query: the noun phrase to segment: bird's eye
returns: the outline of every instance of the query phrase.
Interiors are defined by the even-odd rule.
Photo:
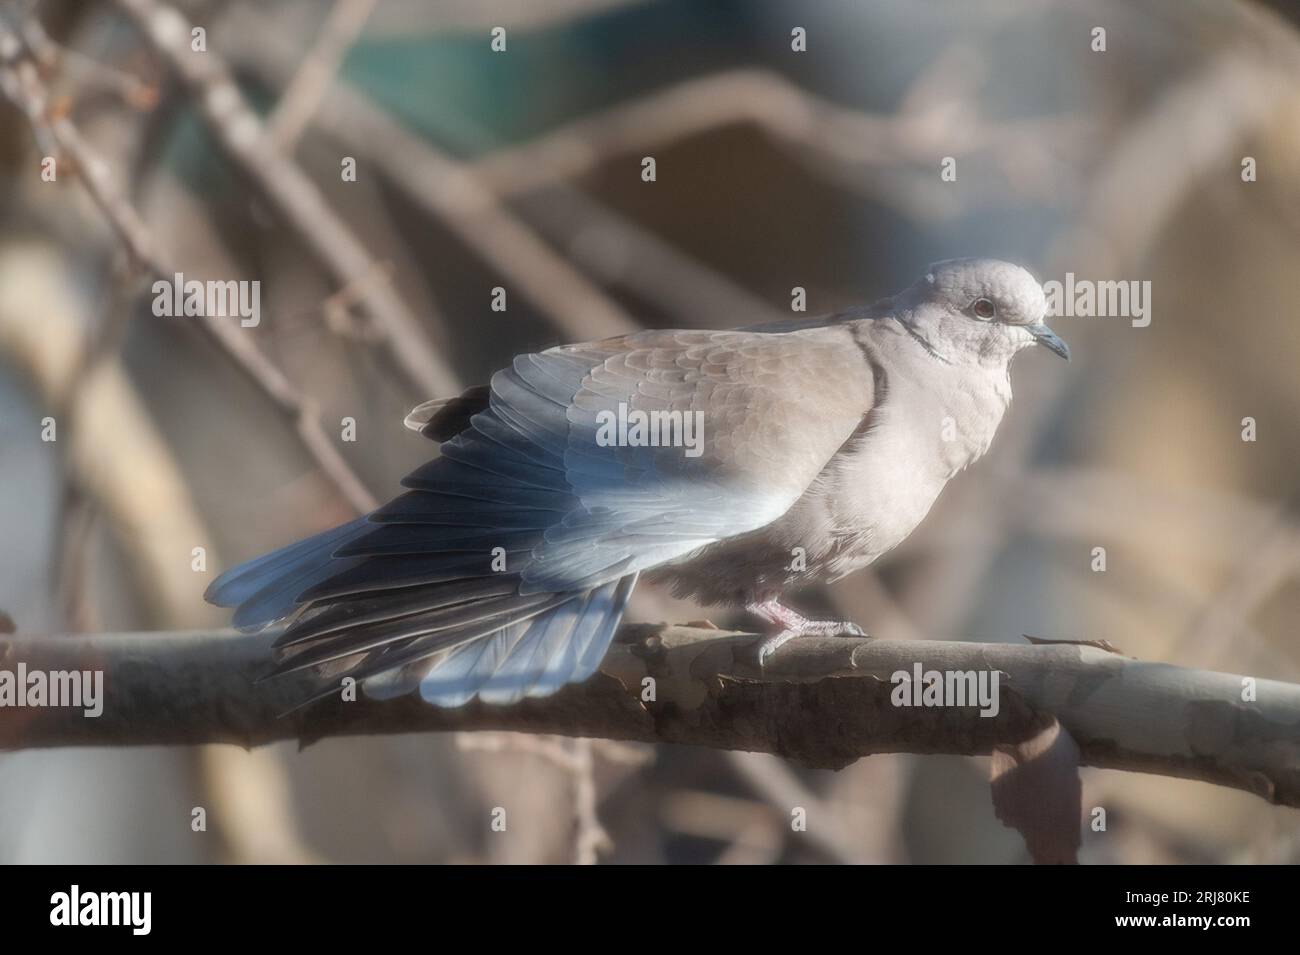
[[[973,303],[972,308],[976,317],[983,319],[991,319],[995,317],[996,313],[996,306],[989,298],[979,298]]]

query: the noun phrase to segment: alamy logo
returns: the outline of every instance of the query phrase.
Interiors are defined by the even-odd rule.
[[[176,273],[171,281],[161,279],[154,282],[152,288],[154,295],[152,310],[156,317],[238,317],[242,327],[256,327],[260,322],[260,280],[238,281],[234,280],[201,282],[197,280],[185,280],[183,273]]]
[[[911,673],[904,670],[895,671],[891,676],[891,682],[895,685],[891,693],[891,703],[897,707],[955,707],[980,706],[980,717],[995,717],[1000,710],[999,697],[1000,672],[995,670],[965,671],[924,671],[921,662],[916,662]]]
[[[103,671],[29,670],[24,662],[19,662],[16,671],[0,669],[0,707],[62,707],[83,708],[83,715],[92,718],[99,717],[103,710]]]
[[[1146,327],[1151,323],[1152,283],[1148,280],[1095,281],[1083,279],[1076,280],[1074,273],[1067,271],[1064,283],[1054,280],[1044,283],[1043,290],[1047,299],[1049,315],[1068,317],[1119,317],[1130,318],[1132,327]]]
[[[616,411],[604,410],[597,412],[597,444],[602,447],[682,447],[686,457],[699,457],[703,451],[704,416],[702,411],[660,410],[647,411],[628,408],[626,403],[620,402]]]
[[[151,892],[82,892],[75,883],[68,892],[56,892],[51,897],[50,923],[54,926],[130,926],[134,935],[148,935],[151,930]]]

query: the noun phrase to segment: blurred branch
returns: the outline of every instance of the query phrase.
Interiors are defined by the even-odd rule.
[[[598,794],[594,771],[594,742],[588,738],[565,739],[541,735],[531,736],[514,733],[492,732],[467,733],[456,734],[457,747],[465,752],[514,753],[527,753],[540,757],[570,777],[573,792],[574,812],[574,864],[591,865],[598,863],[598,853],[612,851],[613,843],[597,816]]]
[[[66,410],[78,419],[78,426],[65,434],[63,420],[57,420],[58,440],[51,448],[63,448],[68,476],[109,520],[152,619],[164,626],[194,625],[196,608],[200,608],[204,579],[190,568],[190,548],[210,545],[210,536],[196,509],[179,464],[119,360],[110,357],[100,362],[77,390],[75,402]],[[44,405],[56,406],[69,391],[69,382],[81,369],[87,343],[81,314],[87,305],[72,291],[78,286],[74,270],[55,254],[39,247],[6,247],[0,258],[0,356],[23,373]],[[76,543],[66,551],[69,559],[82,557]]]
[[[572,260],[605,284],[629,291],[639,299],[658,307],[675,327],[727,327],[788,319],[791,313],[750,290],[582,190],[563,182],[516,200],[516,206],[538,230],[565,247]]]
[[[1251,543],[1220,589],[1206,601],[1189,628],[1171,647],[1180,658],[1202,659],[1209,650],[1212,654],[1210,661],[1224,658],[1241,634],[1243,624],[1250,620],[1258,607],[1295,575],[1300,563],[1300,540],[1287,515],[1299,495],[1293,492],[1288,501],[1278,505],[1276,515],[1267,525],[1262,535]]]
[[[523,144],[496,151],[469,167],[496,193],[508,197],[582,175],[613,156],[639,153],[735,123],[752,123],[790,148],[794,157],[815,159],[814,169],[831,170],[837,184],[862,192],[862,167],[869,165],[919,164],[936,170],[943,155],[959,156],[987,149],[1017,155],[1022,161],[1053,149],[1065,149],[1081,130],[1081,121],[1067,116],[996,122],[977,122],[970,103],[926,101],[922,107],[888,115],[871,114],[838,105],[807,92],[773,71],[747,68],[696,77],[568,123]]]
[[[804,808],[809,816],[818,819],[818,824],[806,830],[805,835],[830,861],[841,864],[864,864],[870,861],[861,851],[838,812],[828,805],[801,780],[787,764],[765,755],[751,752],[731,751],[727,753],[729,765],[752,789],[777,811],[783,824],[778,831],[788,832],[787,816],[791,808],[798,806]]]
[[[576,340],[610,337],[635,331],[640,326],[628,313],[521,222],[462,164],[407,129],[363,95],[336,79],[329,92],[329,108],[316,114],[315,125],[376,165],[416,206],[437,219],[535,305],[568,338]],[[251,51],[270,48],[276,38],[268,33],[253,32],[243,41],[245,59],[274,84],[287,82],[292,69],[278,53],[252,57]],[[245,17],[239,23],[260,23],[258,18]]]
[[[1058,250],[1054,258],[1077,269],[1084,264],[1095,274],[1110,274],[1147,259],[1157,237],[1205,180],[1226,162],[1237,163],[1235,150],[1262,128],[1292,120],[1284,107],[1294,99],[1294,74],[1263,58],[1239,51],[1219,56],[1164,91],[1155,104],[1128,127],[1106,156],[1079,208],[1079,218],[1055,244]]]
[[[725,846],[713,860],[714,865],[775,864],[780,860],[786,844],[785,830],[789,828],[789,808],[783,807],[779,812],[771,806],[743,798],[690,788],[673,788],[664,793],[657,801],[657,815],[659,824],[666,834],[679,834],[721,843]]]
[[[336,73],[348,51],[363,28],[377,0],[336,0],[313,47],[292,81],[280,98],[268,122],[268,134],[275,147],[284,155],[291,155],[301,135],[308,126],[333,82]]]
[[[788,318],[789,314],[601,202],[564,181],[556,181],[546,188],[516,199],[516,207],[533,226],[561,248],[576,263],[606,285],[625,288],[643,300],[661,307],[673,322],[685,325],[755,323]],[[388,141],[356,133],[357,124],[367,122],[357,111],[373,111],[379,107],[341,80],[329,91],[330,109],[312,116],[312,122],[325,133],[362,157],[415,203],[439,218],[443,217],[424,197],[421,183],[445,170],[450,158],[419,138],[410,138],[399,155],[388,149]],[[288,64],[299,55],[283,29],[273,29],[271,19],[241,6],[230,13],[231,31],[245,38],[231,54],[232,61],[273,85],[286,83]],[[601,337],[618,331],[576,329],[579,337]],[[397,161],[416,162],[427,171],[417,176]],[[566,327],[563,313],[551,317],[558,327]],[[506,275],[509,262],[504,258],[495,263]],[[526,257],[523,264],[529,274],[534,268]],[[303,72],[301,67],[291,82],[297,83]],[[479,252],[490,262],[490,249]]]
[[[108,520],[135,588],[149,609],[150,618],[165,626],[193,625],[217,616],[201,599],[207,576],[191,569],[191,548],[212,546],[209,531],[196,509],[179,464],[116,354],[104,354],[90,366],[83,355],[93,346],[84,333],[88,303],[77,294],[78,280],[73,268],[55,252],[36,246],[13,244],[0,248],[0,356],[24,374],[44,405],[59,408],[57,447],[63,446],[67,480],[83,504],[73,510],[59,568],[61,597],[71,605],[73,621],[89,625],[87,522],[100,513]],[[294,823],[282,771],[271,751],[261,751],[256,759],[218,747],[202,747],[196,759],[210,790],[205,804],[210,807],[235,861],[281,862],[309,859]],[[78,424],[67,430],[64,415]]]
[[[214,826],[226,842],[226,861],[243,864],[317,864],[327,861],[306,843],[299,829],[290,777],[278,754],[272,749],[245,751],[226,746],[206,746],[201,751],[200,772]]]
[[[107,65],[53,40],[44,30],[39,21],[30,15],[24,19],[11,11],[9,15],[11,28],[20,33],[42,70],[52,74],[57,70],[63,78],[72,80],[78,93],[104,90],[134,109],[151,109],[158,104],[158,91],[156,87],[129,72]]]
[[[0,21],[0,90],[27,115],[39,135],[46,136],[75,171],[93,201],[123,243],[131,257],[155,277],[171,282],[176,271],[160,252],[141,217],[115,182],[107,164],[95,153],[66,114],[52,114],[36,66],[19,36]],[[374,509],[375,499],[335,447],[320,422],[313,404],[257,346],[248,334],[229,321],[203,315],[194,325],[226,352],[294,424],[305,447],[346,498],[360,511]]]
[[[225,152],[342,286],[356,288],[368,313],[385,332],[391,354],[412,382],[427,395],[455,394],[457,376],[433,348],[423,328],[388,282],[369,281],[376,268],[367,250],[327,202],[313,181],[297,164],[275,149],[261,120],[248,105],[221,58],[214,51],[196,52],[190,47],[192,26],[177,10],[153,0],[118,0],[118,4],[134,19],[148,43],[165,60],[191,91],[200,115]]]
[[[251,746],[285,738],[307,743],[331,736],[429,731],[498,730],[685,744],[773,753],[813,767],[840,768],[865,755],[887,752],[978,754],[1030,739],[1055,717],[1077,743],[1085,765],[1196,779],[1253,792],[1274,803],[1300,807],[1300,686],[1257,679],[1256,702],[1243,702],[1243,677],[1134,660],[1087,646],[806,638],[786,644],[764,672],[752,662],[754,636],[680,627],[626,627],[595,678],[550,696],[503,708],[475,704],[451,710],[429,706],[414,696],[388,701],[324,702],[283,715],[318,687],[309,676],[255,683],[268,664],[272,635],[240,636],[229,631],[83,635],[50,638],[0,637],[0,657],[6,668],[106,671],[103,714],[90,720],[78,708],[0,709],[0,747],[229,743]],[[1002,674],[999,713],[984,718],[977,707],[896,707],[891,675],[920,664],[925,671],[996,671]],[[654,679],[655,701],[641,702],[645,678]]]
[[[522,32],[564,27],[566,23],[595,17],[622,8],[642,4],[646,0],[551,0],[528,2],[515,0],[398,0],[382,4],[374,16],[374,32],[381,37],[404,39],[416,35],[484,33],[492,27],[501,26]]]
[[[1247,8],[1252,4],[1269,9],[1277,16],[1290,22],[1294,26],[1300,29],[1300,10],[1292,0],[1247,0]],[[1272,28],[1276,25],[1270,22],[1265,25]]]
[[[614,847],[613,841],[599,820],[598,811],[599,793],[595,778],[594,749],[591,739],[579,738],[572,741],[572,775],[574,788],[575,832],[575,863],[581,865],[595,865],[598,861],[599,852],[610,853]]]

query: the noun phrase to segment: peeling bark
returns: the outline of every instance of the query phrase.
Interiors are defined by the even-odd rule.
[[[1258,678],[1253,702],[1242,701],[1243,677],[1134,660],[1088,646],[807,638],[790,642],[761,672],[752,660],[755,636],[684,627],[627,626],[591,681],[506,708],[479,704],[444,711],[411,698],[385,702],[331,699],[285,714],[320,685],[302,676],[255,682],[267,667],[270,635],[246,636],[227,631],[29,637],[0,635],[0,669],[66,670],[96,668],[104,670],[105,700],[102,716],[87,719],[79,709],[0,707],[0,747],[11,749],[81,745],[236,743],[247,747],[289,738],[308,743],[330,736],[436,731],[502,730],[684,744],[773,753],[812,767],[840,768],[865,755],[888,752],[979,754],[1028,742],[1056,718],[1078,744],[1082,764],[1197,779],[1250,791],[1274,803],[1300,807],[1300,687]],[[925,670],[998,671],[1001,683],[999,713],[984,718],[977,707],[898,707],[891,702],[892,674],[920,662]],[[654,700],[642,703],[643,679],[654,679]]]

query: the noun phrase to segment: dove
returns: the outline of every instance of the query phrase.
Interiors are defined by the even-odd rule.
[[[233,625],[248,632],[276,625],[274,675],[310,669],[322,677],[348,673],[375,699],[415,693],[434,705],[501,704],[547,695],[592,676],[609,646],[631,593],[642,575],[705,604],[744,607],[770,626],[757,655],[764,666],[784,642],[803,635],[865,635],[851,622],[808,620],[783,602],[783,594],[817,581],[833,581],[870,564],[902,543],[925,516],[948,481],[987,452],[1012,398],[1008,366],[1019,350],[1039,343],[1067,360],[1069,348],[1044,322],[1048,306],[1041,285],[1021,266],[989,259],[955,259],[934,264],[918,282],[892,297],[824,317],[725,330],[650,330],[518,356],[485,385],[417,406],[405,424],[440,445],[440,454],[401,481],[406,491],[366,516],[235,567],[211,583],[206,599],[234,609]]]

